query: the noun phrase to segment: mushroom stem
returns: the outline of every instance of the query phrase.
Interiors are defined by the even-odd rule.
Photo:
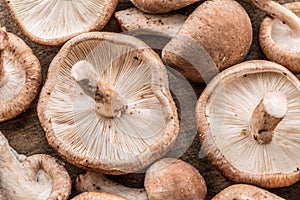
[[[8,43],[8,37],[7,32],[5,27],[1,28],[0,29],[0,82],[2,82],[2,81],[5,76],[4,59],[4,49],[7,47]]]
[[[148,200],[148,198],[145,189],[130,188],[114,182],[108,179],[103,175],[99,173],[89,172],[89,171],[85,174],[80,175],[76,178],[75,187],[78,192],[103,192],[110,193],[121,196],[129,200]]]
[[[271,16],[280,20],[285,24],[290,27],[291,31],[292,34],[296,37],[300,37],[300,20],[298,16],[290,10],[286,8],[278,3],[272,0],[247,0],[251,2],[255,5],[255,6],[264,11]]]
[[[273,134],[275,129],[278,124],[285,116],[287,112],[287,99],[285,95],[279,92],[267,92],[261,100],[254,110],[251,117],[250,126],[250,132],[255,140],[260,144],[269,144],[272,140]]]
[[[82,89],[84,93],[94,99],[96,104],[95,103],[97,113],[102,116],[107,117],[119,117],[124,109],[124,103],[122,99],[117,92],[113,89],[108,84],[103,81],[101,81],[94,68],[89,62],[83,60],[76,63],[72,66],[71,75],[78,84]]]

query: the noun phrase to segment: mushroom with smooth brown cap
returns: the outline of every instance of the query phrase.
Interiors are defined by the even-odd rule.
[[[112,194],[100,192],[86,192],[82,193],[71,199],[74,200],[126,200],[125,198]]]
[[[162,36],[167,36],[170,38],[174,37],[184,22],[186,18],[186,16],[185,15],[177,14],[167,14],[155,15],[143,13],[143,12],[135,8],[129,8],[129,9],[118,11],[114,14],[116,19],[122,30],[123,31],[128,31],[141,30],[141,29],[145,30],[154,31],[162,34]]]
[[[0,193],[4,199],[33,200],[54,200],[59,199],[66,200],[71,192],[71,180],[68,173],[62,165],[61,162],[48,155],[42,154],[38,154],[27,157],[23,155],[19,155],[15,150],[10,147],[7,140],[1,132],[0,133],[0,183]]]
[[[62,0],[55,0],[51,1],[41,0],[28,0],[24,1],[12,0],[5,0],[9,10],[17,24],[24,34],[31,40],[40,44],[54,46],[59,46],[61,45],[71,38],[82,33],[97,30],[101,30],[107,24],[115,9],[119,1],[117,0],[88,0],[84,1]]]
[[[264,19],[260,27],[259,39],[261,48],[268,59],[283,65],[295,73],[300,73],[300,65],[299,67],[300,59],[300,11],[300,2],[293,2],[282,5],[274,1],[268,0],[262,0],[258,1],[252,0],[248,0],[265,12],[270,15]]]
[[[252,41],[252,28],[250,18],[242,6],[238,2],[231,0],[214,0],[204,2],[197,8],[193,12],[186,20],[176,35],[164,48],[162,52],[162,57],[166,64],[180,71],[185,77],[194,82],[200,83],[215,76],[216,70],[219,71],[242,61],[248,52]],[[207,62],[211,62],[210,60],[214,61],[209,66],[205,65]],[[214,67],[217,69],[212,69]]]
[[[30,48],[30,47],[25,44],[25,42],[15,35],[7,32],[5,28],[0,28],[0,122],[10,119],[18,115],[28,109],[36,97],[40,86],[41,80],[41,67],[39,61]]]
[[[80,192],[93,191],[113,193],[126,198],[129,200],[152,200],[169,199],[178,200],[186,198],[187,199],[194,199],[196,200],[205,199],[207,192],[206,184],[205,181],[198,171],[191,165],[181,160],[170,158],[163,158],[150,166],[146,173],[144,183],[146,189],[129,188],[114,182],[108,179],[103,175],[98,173],[88,172],[85,174],[78,176],[75,183],[76,190]]]
[[[146,0],[148,1],[142,0],[130,0],[138,9],[144,12],[153,14],[164,13],[165,13],[185,7],[199,1],[199,0],[155,0]]]
[[[119,174],[134,172],[142,169],[163,155],[169,150],[176,139],[179,130],[177,111],[169,90],[166,69],[157,55],[145,43],[134,37],[118,33],[97,32],[83,34],[68,41],[62,48],[50,65],[46,82],[42,90],[38,104],[38,115],[47,137],[49,143],[57,150],[60,155],[73,164],[83,168],[104,173]]]
[[[256,200],[260,199],[260,200],[264,199],[273,200],[282,200],[284,199],[268,191],[255,186],[244,184],[234,184],[236,185],[232,185],[226,188],[213,197],[212,200],[216,200],[235,199],[239,199]]]
[[[296,182],[300,179],[299,160],[300,162],[299,147],[300,135],[298,129],[300,122],[300,88],[299,81],[289,70],[282,66],[273,62],[260,60],[255,60],[242,63],[225,70],[215,77],[207,86],[198,100],[196,108],[196,115],[199,135],[202,146],[208,158],[224,176],[237,183],[246,183],[268,188],[272,188],[288,186]]]

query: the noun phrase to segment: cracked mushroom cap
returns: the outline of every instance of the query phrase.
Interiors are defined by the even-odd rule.
[[[290,25],[287,22],[277,18],[266,17],[263,21],[260,28],[259,38],[261,47],[265,55],[271,60],[275,62],[283,65],[295,73],[300,73],[300,65],[299,67],[300,59],[300,2],[293,2],[291,3],[287,3],[282,6],[281,7],[291,11],[295,14],[294,15],[290,14],[291,16],[289,20],[294,21],[295,25],[294,24]],[[281,12],[286,12],[283,8]]]
[[[20,155],[10,147],[7,140],[0,131],[0,173],[1,177],[0,182],[0,193],[4,199],[33,200],[58,200],[56,199],[66,200],[71,192],[71,180],[68,173],[59,161],[48,155],[42,154],[38,154],[27,157],[23,155]]]
[[[153,14],[164,13],[168,12],[182,8],[199,1],[200,0],[146,0],[148,1],[142,0],[130,0],[138,9],[144,12]]]
[[[125,198],[112,194],[100,192],[86,192],[82,193],[73,198],[72,200],[126,200]]]
[[[39,61],[30,48],[25,42],[15,35],[11,33],[7,33],[5,28],[0,28],[0,122],[10,119],[18,115],[28,109],[36,97],[39,89],[42,77],[41,76],[41,67]]]
[[[173,39],[163,48],[162,57],[166,64],[176,69],[184,75],[188,79],[194,82],[200,83],[205,80],[210,79],[211,71],[220,71],[242,61],[248,52],[252,42],[252,28],[250,19],[246,11],[238,2],[231,0],[214,0],[210,1],[206,1],[196,8],[193,12],[185,21]],[[214,64],[207,65],[212,60]]]
[[[255,186],[243,184],[235,184],[237,185],[232,185],[226,188],[213,197],[212,200],[217,200],[234,199],[238,199],[257,200],[257,199],[264,200],[262,199],[271,200],[282,200],[284,199],[266,190],[259,188]]]
[[[147,194],[149,199],[152,200],[170,199],[175,200],[187,199],[200,200],[204,200],[206,196],[207,192],[206,184],[204,179],[197,170],[191,165],[181,160],[170,158],[163,158],[150,166],[146,173],[144,183]]]
[[[168,88],[168,81],[166,69],[157,55],[144,43],[138,39],[131,36],[115,33],[97,32],[83,34],[74,38],[65,44],[50,65],[46,82],[42,90],[38,104],[38,115],[47,137],[49,143],[58,151],[60,155],[73,164],[83,168],[110,174],[119,174],[137,171],[142,169],[166,153],[174,142],[177,136],[179,128],[176,108]]]
[[[209,160],[227,177],[231,180],[237,183],[246,183],[268,188],[272,188],[288,186],[298,181],[300,177],[300,172],[299,168],[300,156],[299,154],[300,148],[299,144],[300,140],[299,128],[300,122],[300,88],[299,81],[291,72],[281,65],[268,61],[256,60],[242,63],[232,67],[222,72],[211,81],[201,95],[197,102],[196,113],[199,134],[202,146],[206,153]]]
[[[15,0],[5,0],[6,3],[14,19],[22,31],[28,38],[37,43],[45,45],[53,45],[57,46],[61,45],[71,38],[82,33],[94,30],[101,30],[107,24],[115,9],[118,3],[118,0],[88,0],[84,1],[74,0],[55,0],[51,1],[43,0],[25,0],[21,1]]]

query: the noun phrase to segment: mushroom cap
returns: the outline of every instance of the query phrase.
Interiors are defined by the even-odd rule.
[[[71,38],[82,33],[97,30],[101,30],[107,24],[115,9],[118,3],[118,0],[99,0],[73,1],[63,0],[65,1],[57,0],[50,1],[40,0],[28,0],[24,1],[12,0],[7,0],[6,3],[9,9],[9,10],[17,24],[24,34],[31,40],[40,44],[52,46],[59,46],[61,45]]]
[[[259,39],[262,50],[269,60],[273,61],[282,65],[286,67],[294,73],[300,73],[300,65],[299,67],[300,59],[300,38],[292,35],[289,27],[281,22],[281,21],[277,19],[273,19],[267,16],[262,22],[260,28]],[[300,2],[290,2],[292,3],[287,3],[283,5],[285,7],[294,12],[298,16],[300,17]]]
[[[205,199],[207,192],[206,184],[204,179],[197,170],[191,165],[181,160],[174,159],[170,158],[165,158],[156,162],[147,170],[144,183],[147,194],[149,199],[152,200],[171,199],[175,200],[188,199],[198,200]]]
[[[10,147],[7,140],[0,131],[0,154],[1,152],[0,161],[0,172],[1,176],[0,185],[0,194],[7,199],[40,199],[55,200],[57,199],[66,200],[71,192],[71,180],[68,173],[60,161],[46,154],[37,154],[27,157],[23,155],[20,155]]]
[[[74,200],[126,200],[125,198],[112,194],[101,192],[86,192],[82,193],[71,199]]]
[[[255,186],[243,184],[234,184],[236,185],[232,185],[226,188],[213,197],[212,200],[216,200],[233,199],[259,199],[278,200],[282,200],[284,199],[266,190],[259,188]]]
[[[185,15],[177,14],[167,14],[155,15],[143,13],[143,12],[135,8],[128,8],[130,9],[123,10],[116,12],[115,13],[115,17],[120,26],[123,31],[131,31],[144,29],[147,30],[155,31],[161,33],[170,37],[174,37],[184,22],[186,18],[186,16]]]
[[[288,186],[298,181],[300,177],[299,162],[300,161],[299,148],[300,135],[298,129],[300,122],[300,88],[299,81],[291,72],[281,65],[269,61],[255,60],[245,62],[226,69],[215,77],[207,86],[198,100],[196,108],[196,114],[198,130],[202,147],[206,153],[208,158],[217,168],[224,175],[234,182],[241,183],[246,183],[268,188]],[[262,145],[257,143],[246,131],[248,129],[252,112],[265,94],[270,91],[279,91],[287,97],[288,108],[286,115],[275,128],[273,138],[270,143]]]
[[[92,32],[80,35],[67,42],[50,64],[46,82],[42,90],[38,104],[38,113],[39,119],[45,131],[49,144],[57,150],[60,155],[73,164],[89,170],[112,174],[122,174],[140,170],[148,165],[166,153],[174,142],[178,133],[179,126],[176,108],[168,88],[168,79],[165,67],[157,55],[145,43],[134,37],[118,33],[98,32]],[[81,89],[71,77],[71,68],[74,64],[84,59],[91,63],[95,68],[96,73],[122,97],[126,105],[122,114],[118,117],[109,118],[98,115],[95,110],[95,100],[84,94]]]
[[[4,50],[4,60],[3,64],[5,72],[5,82],[0,83],[0,122],[13,118],[28,109],[36,97],[41,83],[42,78],[41,71],[41,67],[38,58],[34,54],[29,46],[21,39],[12,33],[8,33],[8,39],[9,37],[8,46]]]
[[[198,82],[199,83],[206,79],[204,71],[208,71],[207,66],[201,66],[208,61],[208,58],[199,61],[199,57],[203,56],[203,51],[198,52],[200,47],[205,49],[208,54],[215,63],[218,70],[222,70],[226,68],[242,61],[248,52],[250,48],[252,40],[252,28],[250,19],[244,8],[237,2],[232,0],[213,0],[204,2],[197,8],[193,12],[186,20],[176,35],[164,48],[162,54],[162,58],[169,66],[179,70],[185,77],[194,82]]]
[[[144,12],[153,14],[164,13],[168,12],[182,8],[199,1],[200,0],[171,0],[173,1],[167,0],[146,0],[148,1],[140,0],[130,0],[138,9]]]

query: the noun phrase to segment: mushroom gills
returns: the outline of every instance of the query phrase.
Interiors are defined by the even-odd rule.
[[[31,169],[28,163],[23,163],[18,160],[19,155],[14,151],[12,151],[7,141],[0,132],[1,141],[0,139],[0,172],[1,176],[0,185],[0,194],[7,199],[29,200],[27,199],[36,200],[46,200],[51,192],[52,188],[52,181],[50,177],[46,173],[44,170],[40,169],[36,171]]]
[[[288,78],[285,74],[272,72],[265,72],[261,73],[253,73],[238,77],[235,81],[223,83],[218,86],[212,94],[206,107],[207,120],[210,125],[210,131],[214,139],[216,144],[227,160],[238,169],[247,173],[265,174],[294,172],[298,167],[300,156],[297,152],[300,151],[299,143],[300,139],[298,132],[300,120],[300,93],[296,85],[290,82]],[[285,117],[277,124],[277,122],[272,125],[273,130],[272,137],[272,141],[266,142],[262,145],[256,141],[250,131],[248,131],[251,126],[251,117],[256,107],[267,93],[276,91],[284,94],[287,100],[287,108],[285,108],[285,103],[275,105],[276,109],[281,106],[281,110],[274,114],[279,114],[279,118]],[[260,128],[264,124],[257,117],[257,121],[260,123]],[[236,147],[234,153],[232,153],[232,146]],[[247,160],[241,159],[247,157]],[[284,117],[285,109],[287,110]]]

